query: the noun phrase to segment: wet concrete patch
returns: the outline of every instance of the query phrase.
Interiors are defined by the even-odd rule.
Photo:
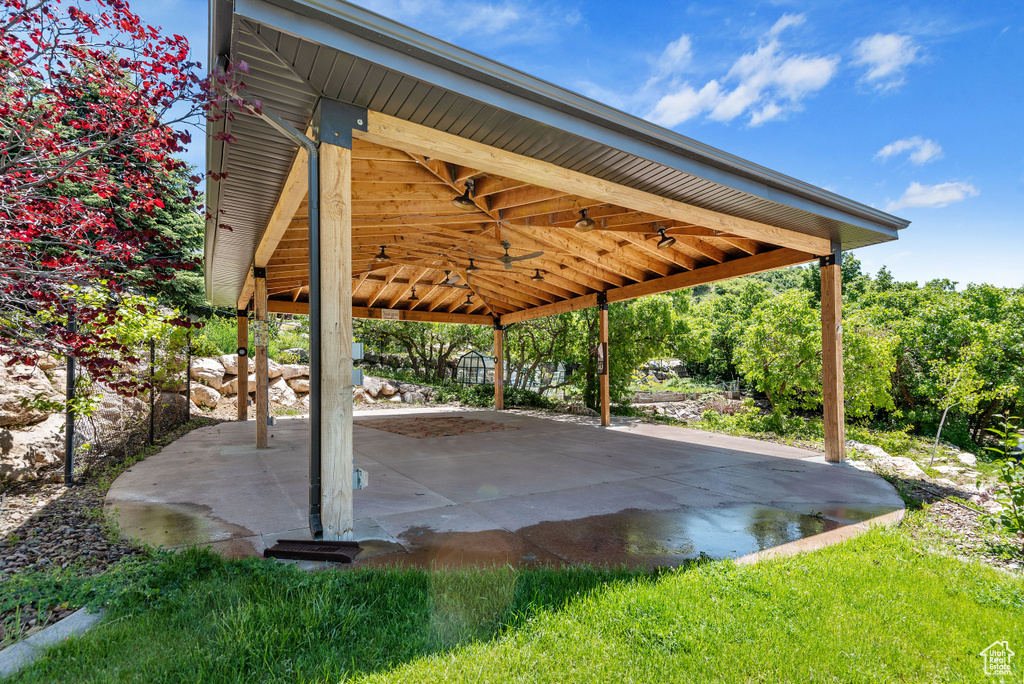
[[[391,565],[425,567],[450,567],[510,565],[514,567],[581,565],[640,568],[676,567],[703,555],[715,558],[737,557],[822,533],[843,525],[823,517],[755,504],[738,504],[709,509],[682,508],[666,511],[632,509],[570,520],[547,521],[510,532],[503,530],[463,532],[438,532],[426,527],[413,527],[398,536],[409,552],[380,555],[368,560],[371,566]]]
[[[113,515],[119,527],[124,534],[158,546],[175,547],[198,544],[203,545],[255,536],[253,532],[244,527],[227,522],[212,515],[210,507],[191,503],[166,503],[123,501],[108,501],[105,506],[108,514]]]
[[[427,569],[455,568],[472,566],[483,567],[505,566],[520,567],[559,566],[564,565],[561,559],[517,535],[505,530],[490,530],[470,532],[437,532],[429,528],[419,526],[410,528],[399,536],[406,550],[364,558],[361,553],[354,565],[368,567],[415,567]]]

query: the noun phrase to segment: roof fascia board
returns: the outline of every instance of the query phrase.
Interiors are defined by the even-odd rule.
[[[701,144],[667,130],[403,26],[368,11],[344,3],[303,0],[235,0],[234,12],[289,34],[316,42],[527,118],[764,199],[872,230],[893,239],[909,222]],[[406,50],[395,49],[400,43]]]

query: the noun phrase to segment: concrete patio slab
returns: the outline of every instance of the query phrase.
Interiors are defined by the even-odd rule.
[[[354,565],[409,565],[432,567],[470,564],[675,566],[702,554],[717,558],[746,556],[903,509],[902,501],[888,483],[874,475],[845,465],[827,464],[821,455],[778,444],[626,420],[602,429],[594,418],[525,412],[430,408],[357,411],[357,418],[454,415],[518,428],[435,437],[415,437],[357,424],[354,429],[356,465],[368,471],[370,487],[354,492],[355,535],[365,548]],[[125,533],[164,547],[205,544],[228,556],[256,555],[280,538],[306,538],[308,420],[283,419],[270,429],[270,449],[254,449],[254,423],[226,423],[194,431],[121,475],[109,490],[106,501]]]

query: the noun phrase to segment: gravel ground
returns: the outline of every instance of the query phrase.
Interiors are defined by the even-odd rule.
[[[69,487],[58,481],[62,465],[40,472],[37,479],[13,485],[3,492],[0,510],[0,584],[14,573],[55,568],[72,568],[76,572],[96,575],[124,557],[144,553],[142,549],[121,538],[103,517],[103,498],[114,477],[142,455],[157,451],[151,449],[134,455],[111,455],[83,456],[77,466],[76,485]],[[25,636],[74,612],[79,606],[60,606],[46,614],[39,614],[37,605],[22,605],[0,614],[0,643]],[[215,420],[201,419],[174,429],[158,439],[158,447],[170,443],[192,428],[215,424]]]

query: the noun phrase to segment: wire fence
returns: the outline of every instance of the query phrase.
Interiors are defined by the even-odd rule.
[[[155,442],[163,435],[191,419],[191,385],[190,372],[192,361],[190,337],[167,337],[148,340],[139,348],[129,350],[119,360],[123,362],[122,371],[111,380],[104,381],[77,370],[72,360],[66,366],[68,409],[66,425],[73,428],[65,432],[65,481],[70,483],[86,466],[93,456],[122,453],[127,455]],[[110,385],[127,381],[129,390],[117,391]]]

